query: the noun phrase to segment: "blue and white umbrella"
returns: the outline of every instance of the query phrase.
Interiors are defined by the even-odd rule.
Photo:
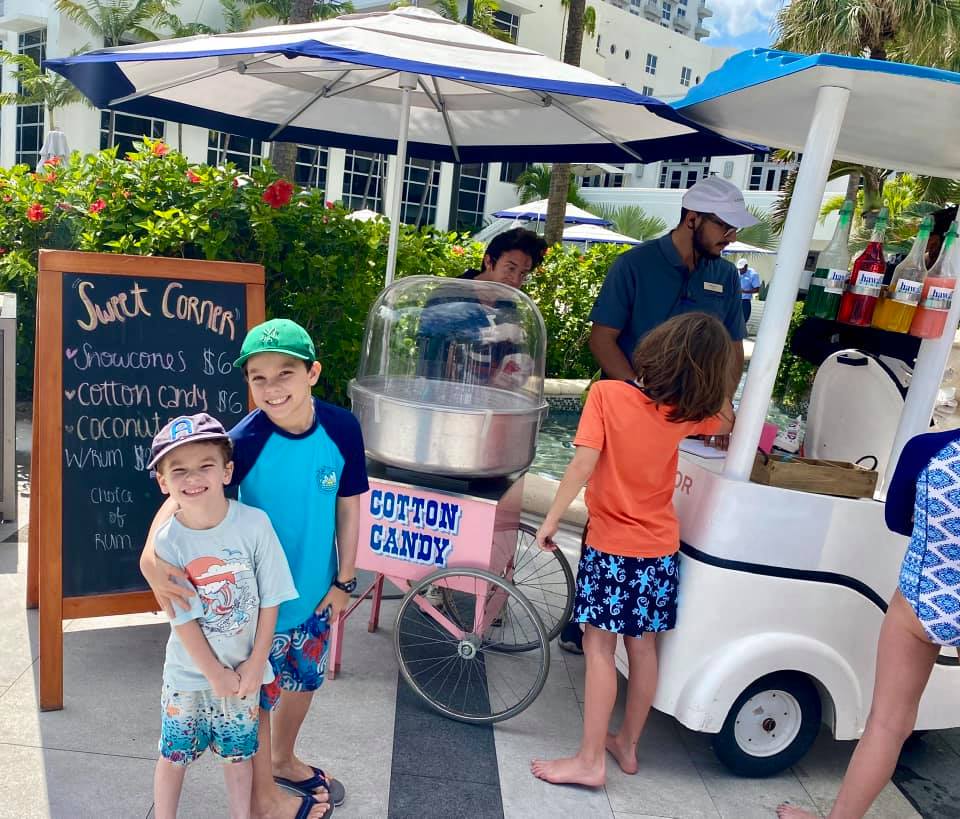
[[[353,14],[318,23],[270,27],[239,33],[191,37],[113,48],[47,61],[47,67],[71,80],[97,107],[139,114],[267,140],[278,140],[396,154],[402,167],[407,156],[446,161],[475,162],[501,160],[647,162],[669,157],[746,153],[753,149],[719,136],[661,102],[586,71],[488,36],[423,8],[405,7],[389,12]],[[394,184],[390,199],[391,237],[387,277],[392,278],[400,210],[400,186]]]
[[[532,202],[525,203],[497,211],[492,215],[500,219],[521,220],[529,222],[546,222],[549,199],[542,199]],[[569,225],[578,224],[588,224],[604,226],[609,226],[613,224],[611,220],[600,217],[568,202],[565,209],[564,222]]]

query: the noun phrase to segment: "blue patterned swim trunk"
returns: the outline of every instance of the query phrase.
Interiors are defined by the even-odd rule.
[[[211,690],[193,691],[177,691],[165,683],[161,696],[162,721],[159,751],[162,757],[175,764],[188,765],[201,756],[208,747],[226,762],[240,762],[254,757],[258,748],[259,705],[257,696],[219,698]]]
[[[608,554],[586,545],[580,560],[577,579],[577,590],[572,621],[590,625],[603,630],[632,637],[639,637],[646,633],[665,631],[675,628],[679,579],[679,562],[677,554],[656,558],[635,558]]]
[[[901,569],[898,586],[900,592],[913,609],[931,642],[942,646],[960,647],[960,447],[951,443],[935,456],[917,478],[913,533]]]
[[[276,707],[282,690],[297,692],[315,692],[324,682],[328,656],[330,629],[329,618],[330,612],[327,608],[320,614],[313,614],[304,623],[290,630],[275,633],[269,659],[275,675],[274,682],[262,686],[260,703],[263,710],[271,711]]]

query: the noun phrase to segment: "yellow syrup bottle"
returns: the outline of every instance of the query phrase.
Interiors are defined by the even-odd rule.
[[[902,333],[908,333],[922,293],[926,270],[924,258],[928,239],[933,226],[933,218],[927,215],[923,220],[910,253],[895,269],[892,280],[877,305],[873,315],[872,326],[879,329]]]

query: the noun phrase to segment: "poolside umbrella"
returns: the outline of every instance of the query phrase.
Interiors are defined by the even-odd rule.
[[[642,241],[599,225],[583,224],[581,225],[571,225],[563,230],[562,237],[563,242],[583,244],[585,248],[591,244],[606,244],[639,245]]]
[[[548,205],[548,199],[542,199],[536,201],[522,204],[497,211],[492,215],[498,218],[541,222],[545,222]],[[600,217],[568,202],[566,206],[564,220],[565,224],[588,224],[604,226],[609,226],[613,224],[611,220]]]
[[[266,140],[278,140],[396,154],[402,168],[407,156],[446,161],[475,162],[500,160],[646,162],[668,157],[747,153],[751,148],[730,141],[691,121],[665,104],[606,79],[519,46],[498,40],[425,9],[404,7],[393,11],[347,15],[323,22],[262,28],[248,32],[201,36],[123,46],[47,61],[45,66],[71,80],[96,106],[176,121]],[[399,225],[401,187],[396,184],[390,194],[391,228],[386,279],[392,279]]]

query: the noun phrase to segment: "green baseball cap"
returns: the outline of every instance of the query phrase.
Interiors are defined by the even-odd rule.
[[[311,363],[316,360],[316,351],[312,340],[306,330],[293,320],[278,318],[269,320],[254,327],[248,332],[243,342],[239,358],[234,362],[234,366],[239,368],[252,356],[262,353],[272,352],[291,356]]]

